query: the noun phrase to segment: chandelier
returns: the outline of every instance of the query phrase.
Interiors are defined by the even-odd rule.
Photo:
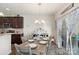
[[[38,3],[38,7],[39,7],[38,11],[38,15],[39,19],[35,20],[34,23],[37,24],[41,24],[39,25],[44,24],[45,24],[45,21],[42,19],[40,19],[40,15],[41,17],[40,12],[40,8],[42,4],[40,3]]]

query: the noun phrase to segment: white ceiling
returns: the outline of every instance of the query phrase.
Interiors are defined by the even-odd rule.
[[[40,11],[40,14],[56,14],[54,13],[58,12],[64,8],[71,3],[42,3],[39,7],[38,3],[0,3],[0,12],[2,12],[7,15],[11,15],[14,14],[12,15],[21,14],[39,14]],[[6,8],[9,8],[11,10],[6,10]]]

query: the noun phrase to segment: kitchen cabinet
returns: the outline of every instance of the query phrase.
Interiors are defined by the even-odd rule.
[[[12,34],[11,37],[11,44],[16,44],[14,43],[18,44],[21,44],[22,42],[21,38],[21,34]]]
[[[16,17],[11,17],[7,16],[9,17],[0,17],[0,28],[7,28],[5,27],[8,23],[10,26],[7,26],[8,29],[8,27],[11,28],[23,28],[23,17],[19,17],[15,16]],[[5,24],[5,26],[3,25]]]

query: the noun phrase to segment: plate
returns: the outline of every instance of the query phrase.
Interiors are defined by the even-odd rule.
[[[37,44],[33,43],[32,43],[28,45],[32,48],[36,48],[37,46]]]
[[[30,42],[34,42],[34,40],[30,40],[32,39],[28,40]]]
[[[48,39],[47,38],[43,38],[43,40],[48,41]]]
[[[38,43],[43,44],[47,44],[47,41],[41,41]]]

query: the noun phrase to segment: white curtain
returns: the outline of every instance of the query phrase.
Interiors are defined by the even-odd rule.
[[[70,52],[70,54],[79,54],[79,50],[78,46],[79,42],[78,44],[79,40],[78,38],[75,38],[73,41],[72,37],[74,36],[75,37],[77,35],[79,35],[79,9],[77,9],[73,11],[63,17],[61,17],[61,18],[57,20],[57,42],[59,47],[62,47],[62,42],[61,33],[62,29],[60,28],[62,28],[62,24],[63,20],[65,20],[67,28],[66,31],[67,29],[67,37],[66,46],[67,50],[71,51]]]
[[[61,35],[62,23],[62,19],[58,19],[57,22],[57,40],[58,48],[61,48],[62,46],[62,40]]]

